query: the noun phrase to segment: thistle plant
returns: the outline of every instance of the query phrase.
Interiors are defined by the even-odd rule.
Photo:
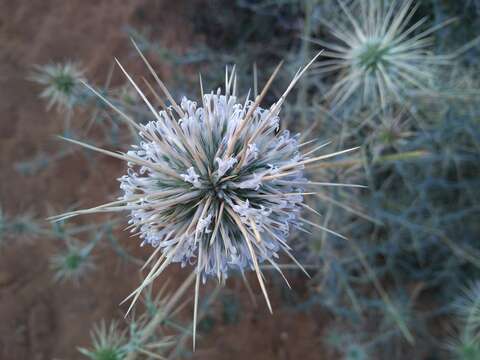
[[[31,76],[32,80],[42,85],[44,88],[40,94],[40,97],[47,100],[47,109],[51,109],[55,105],[59,111],[64,110],[71,110],[78,100],[81,93],[80,81],[84,80],[84,70],[82,69],[76,64],[72,62],[67,62],[65,63],[52,64],[41,66],[36,66],[37,72]]]
[[[108,327],[104,320],[94,325],[91,335],[91,348],[78,347],[79,352],[92,360],[133,360],[139,358],[157,359],[176,358],[183,345],[182,338],[191,335],[190,327],[184,327],[177,319],[177,315],[190,300],[181,301],[187,290],[194,280],[194,274],[191,274],[175,291],[169,292],[167,279],[154,297],[151,285],[147,288],[142,299],[144,306],[144,311],[140,316],[134,315],[124,330],[117,321],[112,321]],[[214,291],[211,296],[216,296]]]
[[[125,346],[126,342],[126,336],[125,331],[119,330],[118,323],[113,320],[108,327],[103,320],[99,325],[96,325],[91,333],[92,345],[92,349],[81,348],[77,349],[91,360],[121,360],[125,358],[126,352]]]
[[[54,272],[54,279],[57,281],[62,281],[71,280],[76,283],[95,268],[91,255],[90,255],[95,243],[91,243],[85,246],[82,246],[75,241],[70,240],[66,242],[66,250],[53,256],[50,261],[51,268]]]
[[[194,274],[191,274],[174,292],[170,292],[168,279],[154,296],[153,291],[153,286],[148,286],[142,297],[145,311],[129,324],[129,339],[126,349],[128,353],[126,360],[134,360],[137,356],[145,355],[153,357],[160,357],[162,356],[172,358],[174,352],[178,350],[182,345],[180,339],[184,336],[191,336],[191,327],[185,326],[177,320],[177,315],[190,300],[181,300],[187,290],[195,279]]]
[[[337,0],[346,18],[344,23],[331,23],[323,19],[322,21],[337,41],[311,40],[329,49],[323,54],[330,59],[318,63],[314,72],[318,74],[337,73],[337,80],[325,97],[331,99],[333,105],[338,107],[357,94],[361,94],[360,101],[363,105],[371,100],[383,106],[390,100],[401,100],[414,91],[432,92],[432,86],[435,75],[434,68],[439,65],[448,64],[449,56],[434,55],[431,50],[434,40],[430,35],[447,24],[450,20],[417,32],[428,20],[424,17],[410,25],[419,4],[413,4],[415,0],[392,0],[391,2],[379,0],[369,0],[354,2],[354,5],[346,6],[342,0]]]
[[[463,290],[463,295],[459,298],[455,304],[455,308],[458,315],[464,325],[466,332],[467,332],[473,335],[473,337],[480,341],[480,281],[472,284],[468,287]]]
[[[2,212],[0,207],[0,245],[3,235],[4,239],[11,238],[11,239],[28,241],[42,234],[45,234],[46,232],[44,228],[42,228],[41,223],[35,218],[33,213],[28,212],[14,216],[11,216]]]
[[[453,359],[458,360],[476,360],[480,358],[480,344],[476,341],[470,338],[460,338],[453,344],[451,344],[451,350],[453,357]]]
[[[152,120],[145,124],[139,124],[90,86],[86,85],[107,103],[131,126],[138,130],[141,141],[126,153],[116,153],[71,139],[66,140],[127,162],[127,174],[119,179],[123,195],[118,200],[89,209],[70,212],[51,218],[58,221],[82,214],[117,211],[130,211],[129,230],[142,238],[142,245],[151,245],[155,250],[146,264],[155,260],[145,280],[127,299],[133,298],[129,311],[143,289],[162,273],[169,264],[196,265],[194,320],[196,324],[200,280],[215,277],[223,283],[231,271],[255,271],[269,310],[272,311],[260,266],[265,261],[281,272],[276,260],[282,250],[304,270],[290,252],[287,235],[293,230],[306,231],[305,227],[312,226],[342,236],[302,217],[300,212],[303,207],[311,210],[304,202],[304,195],[315,194],[305,190],[323,185],[358,186],[309,181],[305,177],[305,167],[350,151],[356,148],[318,156],[314,154],[327,144],[304,149],[314,141],[301,143],[299,135],[292,135],[288,131],[278,132],[280,111],[287,95],[319,54],[306,66],[299,70],[281,97],[267,109],[259,106],[281,66],[279,64],[259,95],[253,101],[247,96],[242,102],[236,92],[236,78],[234,69],[225,72],[225,89],[205,94],[200,78],[201,104],[184,98],[178,105],[142,53],[136,48],[157,84],[171,104],[167,106],[150,84],[145,83],[162,110],[156,108],[118,61],[118,65],[135,88],[151,112]]]
[[[454,304],[454,308],[461,325],[459,333],[454,340],[450,342],[449,349],[456,359],[465,360],[471,360],[480,358],[480,283],[477,282],[472,284],[464,290],[462,295]]]

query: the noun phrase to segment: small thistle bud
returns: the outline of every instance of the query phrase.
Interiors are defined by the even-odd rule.
[[[54,277],[55,281],[65,281],[70,280],[76,283],[80,280],[87,274],[95,268],[90,252],[93,246],[89,245],[83,247],[79,244],[72,241],[68,241],[66,250],[64,252],[54,255],[51,259],[51,269],[55,272]]]
[[[70,110],[78,101],[80,99],[81,93],[80,81],[84,81],[83,73],[85,72],[75,64],[70,62],[62,64],[52,64],[41,66],[37,66],[37,72],[30,78],[34,81],[44,86],[44,90],[40,93],[40,97],[47,100],[47,109],[51,109],[54,105],[59,110]]]
[[[448,343],[448,348],[455,359],[469,360],[478,359],[480,358],[480,340],[479,336],[480,332],[480,282],[476,282],[463,289],[462,294],[453,305],[459,324],[458,334],[454,337],[452,337]]]
[[[41,226],[37,219],[35,219],[33,214],[29,212],[24,213],[13,217],[8,216],[2,212],[0,207],[0,243],[3,237],[1,236],[11,238],[17,240],[23,240],[28,241],[42,233],[44,231]]]
[[[117,322],[113,321],[108,327],[103,320],[99,325],[95,325],[93,330],[91,333],[92,345],[92,349],[78,348],[81,353],[92,360],[121,360],[125,358],[126,352],[125,346],[126,340],[125,331],[119,331]]]
[[[141,100],[137,91],[134,89],[127,83],[119,88],[116,92],[117,97],[121,103],[125,104],[126,105],[133,106],[139,103]]]
[[[345,352],[344,359],[347,360],[367,360],[369,357],[366,350],[363,345],[355,344],[349,344]]]

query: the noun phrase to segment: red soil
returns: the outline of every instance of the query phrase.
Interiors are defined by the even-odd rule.
[[[54,111],[46,112],[45,103],[38,98],[39,87],[27,79],[33,65],[66,60],[80,61],[87,69],[87,78],[103,82],[114,56],[125,59],[133,52],[123,28],[127,25],[138,27],[152,26],[155,36],[165,46],[183,50],[195,39],[189,27],[190,2],[184,1],[60,0],[2,0],[0,4],[0,131],[0,204],[6,214],[13,215],[32,211],[41,220],[53,212],[59,212],[76,203],[85,206],[105,202],[118,193],[117,177],[123,172],[123,164],[115,160],[95,155],[91,166],[80,153],[67,157],[34,176],[22,176],[13,168],[14,162],[31,159],[40,152],[54,154],[65,146],[52,137],[62,131],[62,115]],[[122,319],[123,310],[118,304],[138,284],[138,267],[123,264],[108,247],[104,247],[95,252],[97,267],[95,273],[77,287],[69,283],[55,284],[48,264],[49,257],[60,248],[60,241],[43,237],[32,239],[9,239],[8,245],[0,248],[0,360],[82,359],[76,347],[89,345],[89,332],[94,323],[102,319]],[[231,280],[228,285],[238,296],[242,309],[239,322],[234,325],[216,325],[209,334],[200,338],[194,359],[303,359],[322,359],[321,330],[317,326],[319,314],[310,315],[294,312],[282,306],[278,289],[271,288],[275,315],[269,315],[254,277],[250,277],[260,306],[254,308],[246,295],[246,290],[238,279]],[[118,231],[118,235],[123,244],[140,257],[147,257],[149,250],[138,248],[138,241]],[[186,274],[174,266],[159,281],[172,277],[178,281]],[[163,64],[160,73],[167,82],[172,69]],[[128,67],[136,73],[145,70],[136,62]],[[101,220],[92,215],[79,221],[87,223]],[[292,279],[294,284],[302,285],[301,277]],[[122,81],[117,71],[113,82]]]

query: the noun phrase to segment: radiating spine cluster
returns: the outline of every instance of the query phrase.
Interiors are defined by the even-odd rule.
[[[58,110],[66,109],[70,111],[77,101],[81,93],[79,85],[84,79],[84,70],[79,67],[79,65],[72,62],[67,62],[63,64],[52,64],[36,67],[37,72],[31,76],[31,79],[45,87],[39,96],[48,100],[47,109],[49,109],[56,105]]]
[[[79,214],[128,210],[131,215],[129,228],[143,239],[142,244],[149,244],[156,248],[146,265],[156,258],[143,284],[126,299],[133,297],[132,306],[142,289],[153,281],[170,263],[179,262],[183,265],[196,265],[196,294],[194,320],[196,319],[199,283],[208,276],[217,276],[222,282],[231,270],[255,270],[270,311],[271,307],[259,265],[266,260],[281,273],[276,260],[281,249],[303,269],[290,253],[287,238],[292,227],[303,231],[304,224],[332,232],[299,216],[301,207],[310,208],[303,203],[304,188],[314,185],[345,185],[311,182],[303,177],[304,166],[354,149],[316,157],[314,153],[327,144],[315,147],[302,154],[300,149],[311,142],[300,144],[298,135],[291,135],[288,131],[278,132],[280,109],[287,95],[316,57],[305,67],[299,70],[281,98],[267,109],[261,108],[260,103],[279,70],[278,65],[262,92],[252,101],[248,96],[242,103],[236,95],[234,70],[226,72],[225,92],[217,91],[205,95],[201,84],[201,104],[185,99],[178,105],[140,51],[138,51],[171,104],[168,108],[148,82],[146,84],[163,110],[158,111],[120,64],[118,64],[153,114],[153,120],[144,125],[139,125],[95,90],[90,88],[138,131],[142,141],[125,154],[116,153],[94,147],[71,139],[67,140],[128,162],[128,173],[119,179],[124,195],[117,201],[89,209],[76,211],[61,215],[55,219],[65,219]]]
[[[254,264],[247,242],[242,239],[242,233],[237,223],[241,223],[249,235],[249,240],[254,240],[256,231],[262,234],[262,241],[251,241],[259,262],[275,258],[278,251],[287,245],[282,239],[288,234],[291,226],[299,226],[296,220],[302,199],[302,165],[296,165],[304,159],[298,148],[298,137],[292,137],[287,130],[277,137],[274,132],[278,125],[278,116],[258,107],[252,113],[250,126],[237,136],[237,144],[232,146],[232,154],[227,156],[228,144],[241,121],[255,104],[251,101],[239,105],[236,95],[204,94],[204,107],[198,107],[194,102],[184,99],[181,104],[183,115],[178,123],[187,138],[183,139],[175,131],[170,114],[163,109],[159,114],[161,120],[147,124],[140,145],[128,152],[129,156],[151,162],[173,170],[171,174],[143,166],[136,171],[132,167],[120,180],[125,194],[123,198],[132,209],[132,231],[138,231],[145,243],[161,247],[163,253],[171,254],[171,262],[180,262],[184,265],[198,261],[198,269],[204,275],[215,275],[220,279],[227,276],[229,269],[242,270],[249,267],[253,270]],[[148,196],[132,202],[130,198],[138,193]],[[263,123],[265,130],[255,133]],[[243,153],[244,143],[249,143]],[[176,211],[170,211],[174,203]],[[289,168],[289,173],[280,171]]]
[[[431,50],[433,43],[432,34],[453,20],[450,19],[438,25],[418,31],[427,19],[423,18],[410,24],[419,4],[414,4],[414,0],[394,0],[390,1],[374,0],[361,0],[350,6],[345,5],[343,1],[338,0],[346,20],[334,23],[321,19],[336,40],[326,41],[318,39],[311,40],[327,49],[324,54],[329,60],[318,63],[314,74],[338,73],[338,80],[327,94],[334,105],[338,107],[357,94],[361,94],[361,100],[364,105],[368,101],[377,101],[384,107],[389,100],[398,100],[415,90],[431,92],[435,74],[433,70],[435,66],[448,63],[449,56],[434,55]]]

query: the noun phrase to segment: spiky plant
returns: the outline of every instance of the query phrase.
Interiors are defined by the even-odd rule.
[[[427,20],[423,18],[411,24],[412,19],[419,5],[412,0],[394,0],[390,1],[374,0],[355,0],[351,6],[346,6],[342,0],[337,0],[346,18],[344,23],[331,23],[327,20],[321,19],[336,40],[331,42],[318,39],[311,40],[327,48],[324,55],[330,59],[317,63],[315,73],[320,74],[337,73],[337,80],[325,97],[331,99],[333,105],[338,107],[354,96],[362,95],[356,99],[362,104],[373,101],[383,106],[390,100],[395,99],[399,100],[417,90],[431,92],[434,76],[434,67],[448,62],[448,56],[439,56],[432,54],[431,49],[434,39],[430,35],[449,22],[448,21],[432,27],[420,30]]]
[[[472,338],[462,336],[450,344],[450,349],[453,359],[460,360],[476,360],[480,359],[480,343]]]
[[[459,330],[459,334],[453,338],[449,345],[449,349],[456,359],[463,360],[471,360],[480,358],[480,282],[476,282],[465,288],[462,295],[457,300],[454,304],[454,309],[460,323]]]
[[[121,360],[125,358],[126,354],[125,346],[126,340],[126,336],[125,331],[121,331],[118,326],[117,322],[112,321],[108,327],[103,320],[99,325],[95,325],[93,330],[91,333],[92,345],[92,349],[78,348],[81,353],[92,360]]]
[[[28,235],[31,236],[40,233],[40,227],[36,220],[34,219],[32,214],[27,213],[18,216],[11,221],[10,226],[10,230],[13,235],[20,236],[24,236]]]
[[[95,268],[91,254],[91,250],[93,249],[92,243],[85,246],[83,246],[74,241],[70,240],[66,242],[66,249],[60,253],[53,256],[50,261],[51,268],[54,272],[54,277],[55,281],[65,281],[70,280],[76,283]]]
[[[321,185],[351,185],[311,182],[304,177],[305,166],[354,150],[350,149],[319,156],[313,154],[326,144],[303,150],[308,143],[301,143],[299,135],[292,135],[287,131],[277,133],[281,107],[288,94],[316,57],[307,66],[299,70],[282,96],[268,108],[261,108],[260,104],[280,68],[276,68],[263,90],[253,101],[248,97],[243,101],[236,95],[234,70],[226,73],[225,90],[203,94],[202,82],[200,105],[185,98],[178,105],[138,48],[139,53],[171,105],[167,106],[150,84],[146,83],[162,110],[158,111],[118,61],[119,66],[151,111],[152,120],[144,125],[140,125],[91,87],[93,91],[105,101],[133,127],[138,130],[141,142],[123,154],[102,149],[71,139],[66,140],[127,162],[129,171],[119,179],[124,194],[119,200],[88,209],[71,212],[52,218],[59,221],[81,214],[116,211],[130,211],[129,229],[140,236],[142,243],[153,246],[155,250],[149,261],[158,257],[141,286],[131,294],[133,306],[142,289],[158,277],[169,264],[177,262],[183,266],[196,264],[194,323],[196,319],[200,279],[215,276],[223,282],[231,271],[255,270],[270,312],[271,308],[259,263],[268,262],[281,272],[275,260],[282,250],[301,267],[291,254],[287,243],[289,232],[293,229],[304,230],[305,225],[335,233],[300,216],[300,210],[306,206],[303,201],[305,189]]]
[[[31,76],[32,80],[44,86],[44,88],[40,94],[40,97],[47,100],[47,109],[49,109],[56,105],[58,110],[70,110],[77,102],[81,93],[80,81],[84,80],[84,70],[79,67],[79,65],[72,62],[67,62],[65,63],[50,64],[42,66],[36,66],[37,72]]]
[[[134,105],[140,103],[141,101],[138,92],[127,83],[127,84],[124,85],[117,89],[117,97],[122,104],[130,105]]]
[[[151,285],[147,288],[142,299],[146,310],[139,316],[130,322],[129,331],[129,340],[126,349],[128,353],[126,360],[133,360],[139,355],[145,355],[153,357],[165,356],[175,350],[175,347],[181,347],[181,337],[187,335],[191,335],[191,327],[185,327],[175,319],[178,314],[189,301],[181,301],[181,299],[195,279],[194,273],[189,276],[175,291],[170,292],[168,288],[168,279],[162,286],[154,296],[153,291],[153,286]]]
[[[14,216],[15,217],[8,216],[0,211],[0,239],[3,232],[4,237],[11,238],[17,240],[23,240],[28,241],[35,237],[44,232],[44,230],[38,220],[35,218],[33,213],[29,212]]]
[[[455,308],[459,317],[465,326],[467,332],[474,335],[480,341],[480,281],[472,284],[463,290],[463,295],[459,298],[455,304]]]

